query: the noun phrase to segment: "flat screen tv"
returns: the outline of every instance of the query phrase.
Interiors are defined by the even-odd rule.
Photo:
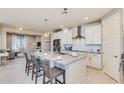
[[[37,42],[37,47],[41,47],[41,42]]]

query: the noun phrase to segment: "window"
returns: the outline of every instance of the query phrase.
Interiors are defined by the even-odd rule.
[[[14,34],[12,38],[14,38],[12,40],[13,44],[12,42],[12,48],[13,50],[21,52],[25,50],[26,46],[26,40],[24,35],[18,35]]]

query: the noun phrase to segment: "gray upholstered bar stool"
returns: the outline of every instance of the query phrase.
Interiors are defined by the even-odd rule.
[[[34,73],[35,75],[35,84],[37,84],[37,81],[38,77],[44,76],[43,75],[43,68],[41,67],[43,67],[41,62],[40,62],[39,58],[37,58],[33,55],[31,55],[31,60],[33,64],[32,73],[32,81],[34,77]]]
[[[33,65],[30,58],[29,57],[28,53],[26,51],[24,54],[26,59],[25,72],[25,74],[26,72],[28,76],[29,75],[29,71],[32,70]]]
[[[58,83],[65,84],[65,70],[62,69],[57,67],[52,67],[51,69],[50,64],[50,62],[51,61],[42,59],[40,60],[42,63],[44,73],[43,80],[43,84],[49,83],[49,81],[52,85],[54,78],[55,80],[56,85]],[[60,81],[56,78],[59,76],[63,75],[61,76],[63,76],[63,82]],[[50,80],[46,82],[45,79],[45,77],[46,77]]]

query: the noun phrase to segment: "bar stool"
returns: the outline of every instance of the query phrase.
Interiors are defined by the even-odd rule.
[[[52,67],[51,69],[50,65],[50,61],[48,60],[44,60],[40,59],[40,60],[42,63],[44,75],[43,78],[43,84],[49,83],[49,81],[51,85],[52,84],[54,79],[55,79],[55,83],[57,84],[58,83],[65,84],[65,70],[62,69],[57,67]],[[63,76],[63,82],[60,81],[56,78],[59,76],[63,75],[61,76]],[[46,77],[50,80],[46,82],[45,79],[45,77]]]
[[[25,74],[26,72],[28,76],[29,75],[29,71],[32,70],[33,65],[30,58],[29,57],[28,53],[25,52],[24,54],[26,59],[25,72]],[[28,71],[28,72],[27,73],[27,71]]]
[[[42,64],[39,60],[41,59],[35,57],[34,55],[31,55],[31,60],[33,64],[32,73],[32,81],[34,77],[34,73],[35,75],[35,84],[37,84],[37,81],[38,77],[44,76],[43,75],[43,71]],[[42,70],[42,74],[41,72]]]

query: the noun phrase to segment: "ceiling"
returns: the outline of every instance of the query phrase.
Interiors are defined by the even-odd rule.
[[[25,29],[36,31],[46,31],[45,25],[45,21],[43,20],[46,18],[48,19],[47,26],[47,31],[50,31],[54,29],[60,28],[60,25],[62,25],[70,27],[79,25],[84,24],[90,22],[96,21],[98,20],[107,13],[111,11],[113,9],[111,8],[68,8],[68,13],[65,21],[65,16],[61,13],[63,12],[63,8],[0,8],[0,23],[6,25],[14,27],[22,26],[24,30]],[[84,20],[84,17],[88,17],[90,19],[88,20]]]

